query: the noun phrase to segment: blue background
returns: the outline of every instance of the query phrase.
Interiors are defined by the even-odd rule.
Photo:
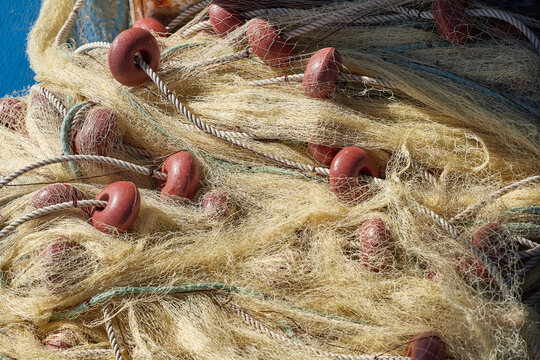
[[[26,54],[26,41],[28,33],[38,16],[41,0],[0,0],[0,7],[1,11],[0,18],[0,97],[9,94],[23,90],[33,84],[34,73],[30,70],[28,60]]]

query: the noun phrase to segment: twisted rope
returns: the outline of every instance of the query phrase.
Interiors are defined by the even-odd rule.
[[[321,27],[335,22],[356,14],[358,11],[365,10],[376,7],[384,7],[395,2],[395,0],[374,0],[372,1],[360,2],[351,4],[347,8],[335,11],[332,14],[324,13],[322,18],[311,23],[303,26],[287,34],[286,37],[293,38],[301,35]]]
[[[339,76],[342,80],[355,82],[359,82],[390,88],[396,88],[395,84],[383,79],[378,79],[360,75],[341,73],[340,71]],[[293,75],[287,75],[279,77],[267,79],[252,81],[247,84],[249,85],[256,86],[260,86],[274,84],[282,82],[297,81],[302,81],[305,74],[295,74]]]
[[[251,18],[264,16],[283,15],[308,13],[312,11],[307,9],[283,8],[267,8],[265,9],[256,9],[241,13],[244,18]]]
[[[202,21],[197,23],[181,32],[180,33],[183,37],[187,37],[192,35],[197,32],[204,30],[210,29],[211,27],[211,22],[208,20],[204,21]]]
[[[422,214],[429,217],[436,222],[439,226],[457,239],[471,251],[475,257],[481,261],[483,266],[487,269],[490,275],[494,278],[504,295],[511,298],[512,295],[500,271],[483,252],[473,245],[472,242],[466,239],[455,229],[453,225],[448,222],[443,218],[431,210],[411,199],[410,202],[413,207]]]
[[[540,175],[536,175],[522,180],[515,183],[507,186],[493,193],[475,204],[473,204],[463,211],[455,216],[449,221],[453,223],[468,220],[473,216],[482,208],[489,203],[490,203],[510,192],[518,189],[524,187],[538,183],[540,183]]]
[[[537,246],[537,247],[523,251],[520,254],[520,258],[523,259],[524,259],[540,255],[540,245]]]
[[[84,161],[104,163],[127,169],[136,172],[163,180],[167,180],[167,174],[122,160],[103,156],[93,155],[69,155],[67,156],[60,156],[39,161],[26,166],[3,178],[0,182],[0,188],[3,187],[14,179],[31,170],[44,166],[52,164],[73,161]]]
[[[108,42],[99,41],[101,42],[94,42],[88,43],[77,48],[74,52],[74,54],[80,54],[85,52],[91,50],[99,48],[104,48],[109,49],[111,44]]]
[[[63,117],[67,116],[66,115],[68,110],[67,109],[55,95],[51,92],[43,87],[38,85],[37,87],[36,85],[36,89],[44,95],[53,105],[60,113]]]
[[[485,8],[480,9],[476,9],[467,11],[466,13],[473,16],[482,17],[486,17],[498,19],[505,21],[517,28],[531,43],[538,53],[540,54],[540,41],[532,31],[521,21],[517,18],[511,13],[500,10]]]
[[[179,25],[186,19],[195,13],[198,12],[210,4],[211,0],[203,0],[192,6],[186,9],[182,12],[166,26],[166,31],[170,32]]]
[[[261,86],[279,83],[283,82],[296,81],[294,82],[301,81],[302,81],[304,75],[303,73],[301,74],[287,75],[278,77],[248,82],[247,85],[254,86]]]
[[[417,162],[411,159],[410,164],[412,169],[413,169],[419,172],[423,179],[427,181],[434,186],[437,186],[438,182],[438,179],[434,176],[421,165]]]
[[[73,155],[71,147],[75,133],[74,129],[78,126],[73,124],[76,118],[78,123],[82,123],[82,119],[86,114],[86,110],[94,105],[92,102],[83,102],[76,105],[69,110],[65,116],[62,123],[60,132],[63,155]],[[73,173],[76,177],[81,177],[82,174],[74,162],[69,162],[69,165]]]
[[[515,239],[518,243],[526,246],[530,248],[535,248],[539,246],[539,244],[535,242],[520,236],[516,236]]]
[[[87,112],[91,107],[95,106],[95,103],[91,102],[88,102],[81,107],[74,116],[72,120],[70,121],[68,125],[67,132],[70,138],[72,139],[75,131],[79,128],[83,121]]]
[[[214,295],[220,299],[220,303],[224,306],[227,306],[235,313],[246,323],[261,333],[262,333],[274,340],[280,341],[301,349],[318,357],[334,358],[342,360],[410,360],[410,357],[396,356],[370,355],[355,355],[335,353],[313,347],[300,342],[297,342],[287,336],[271,330],[267,328],[236,305],[228,301],[223,297],[219,295]]]
[[[219,65],[228,63],[232,62],[249,57],[252,50],[250,49],[242,51],[220,57],[212,59],[210,59],[204,62],[197,63],[197,67],[202,67],[212,65]]]
[[[0,240],[6,236],[16,228],[25,222],[29,221],[42,216],[58,211],[74,208],[83,208],[95,206],[104,208],[107,204],[107,201],[93,200],[85,200],[75,201],[76,200],[62,203],[56,204],[41,208],[37,209],[10,223],[10,224],[0,231]]]
[[[251,139],[250,135],[246,133],[229,132],[218,130],[207,124],[192,114],[190,110],[185,107],[167,87],[160,78],[148,65],[143,59],[137,56],[135,59],[136,63],[145,71],[158,88],[183,115],[199,129],[209,134],[219,138],[231,138],[230,134],[233,134],[240,138]]]
[[[142,158],[149,158],[152,156],[150,152],[148,150],[139,148],[125,143],[124,142],[120,142],[119,144],[119,148],[125,152],[131,155]]]
[[[114,353],[116,360],[123,360],[123,357],[118,344],[112,323],[111,314],[110,316],[111,308],[112,307],[110,304],[106,304],[103,308],[103,313],[106,320],[105,325],[106,323],[106,329],[112,349]]]
[[[84,0],[78,0],[74,6],[68,18],[58,33],[55,39],[55,43],[56,47],[57,47],[61,46],[65,39],[74,22],[78,12],[81,7],[84,3]]]
[[[225,132],[216,129],[205,123],[187,109],[166,86],[157,74],[148,66],[144,60],[139,57],[136,57],[137,64],[146,72],[162,93],[164,93],[171,103],[191,122],[198,128],[206,133],[258,155],[268,159],[305,172],[314,172],[323,175],[329,175],[329,169],[296,162],[277,156],[260,152],[252,148],[245,143],[231,137]],[[245,137],[251,139],[246,133]]]

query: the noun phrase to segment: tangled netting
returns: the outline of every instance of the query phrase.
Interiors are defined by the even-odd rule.
[[[38,20],[29,37],[28,55],[39,82],[27,95],[0,100],[1,171],[0,192],[0,359],[114,358],[118,359],[445,359],[508,359],[540,359],[539,307],[540,251],[540,21],[465,1],[394,0],[322,1],[189,1],[164,11],[155,0],[142,9],[167,25],[168,37],[154,31],[159,59],[143,51],[134,51],[126,66],[112,69],[119,46],[105,42],[78,45],[68,36],[83,0],[44,0]],[[167,195],[174,175],[166,166],[177,152],[191,165],[183,168],[191,179],[185,194]],[[128,201],[98,193],[111,183],[130,197],[130,214],[115,209]],[[121,85],[123,72],[128,67],[143,77],[139,86]],[[336,170],[350,165],[344,154],[359,156],[369,162],[343,174]]]

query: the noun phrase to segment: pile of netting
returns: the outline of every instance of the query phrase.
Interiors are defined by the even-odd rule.
[[[39,83],[22,96],[0,99],[0,158],[0,359],[114,358],[119,359],[446,359],[531,359],[540,357],[538,317],[540,293],[540,68],[539,21],[466,1],[378,0],[344,1],[197,1],[164,19],[154,3],[154,13],[167,27],[147,18],[109,42],[79,44],[69,36],[72,24],[86,21],[78,12],[83,0],[45,0],[29,39],[28,54]]]

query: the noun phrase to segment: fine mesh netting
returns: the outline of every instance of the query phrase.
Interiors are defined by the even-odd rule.
[[[72,0],[44,0],[39,18],[29,37],[28,55],[39,82],[27,95],[0,101],[1,173],[3,178],[32,163],[59,156],[81,154],[105,156],[140,166],[128,168],[79,157],[34,168],[0,188],[0,255],[2,278],[0,293],[0,356],[15,359],[113,358],[120,359],[446,359],[528,359],[540,355],[538,326],[540,214],[540,45],[537,38],[540,21],[466,1],[279,1],[149,2],[141,9],[168,25],[169,37],[155,35],[160,55],[157,86],[146,74],[140,86],[120,85],[109,64],[116,44],[92,44],[81,50],[88,17],[74,18],[78,29],[57,47],[54,41],[73,8]],[[105,210],[117,200],[113,193],[99,194],[108,184],[131,181],[138,187],[140,211],[125,228],[107,226],[120,215]],[[172,179],[180,177],[166,166],[173,154],[193,155],[180,173],[198,174],[180,197],[168,193]],[[154,60],[152,53],[133,51],[138,71]],[[349,164],[349,157],[367,159],[361,165]],[[38,213],[50,205],[57,211]]]

